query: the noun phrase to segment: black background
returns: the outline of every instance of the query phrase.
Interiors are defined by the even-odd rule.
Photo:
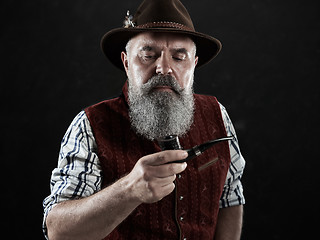
[[[244,221],[243,239],[307,239],[318,232],[319,214],[319,156],[318,152],[319,132],[319,97],[320,39],[319,0],[246,0],[240,1],[184,0],[197,30],[216,37],[222,41],[223,49],[219,56],[209,64],[197,70],[195,76],[195,91],[199,93],[215,95],[226,107],[236,128],[242,152],[247,162],[243,183],[245,190],[246,201]],[[90,0],[64,1],[60,0],[6,1],[0,3],[1,25],[0,37],[1,71],[1,129],[4,134],[1,142],[2,182],[2,216],[11,239],[27,237],[34,239],[43,239],[41,228],[42,220],[42,201],[49,193],[49,181],[52,169],[56,166],[60,142],[73,117],[84,107],[118,94],[126,78],[124,73],[112,66],[104,57],[99,48],[99,42],[102,35],[110,29],[121,26],[127,9],[134,13],[140,1]]]

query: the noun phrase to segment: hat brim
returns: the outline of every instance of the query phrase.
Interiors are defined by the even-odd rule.
[[[121,60],[121,52],[124,51],[127,43],[131,38],[138,34],[146,31],[151,32],[176,33],[183,34],[189,37],[195,42],[197,49],[197,56],[199,57],[197,67],[199,67],[209,62],[218,55],[222,47],[221,42],[217,39],[208,35],[197,32],[190,31],[177,29],[173,28],[117,28],[108,32],[102,37],[101,42],[101,48],[103,52],[106,56],[115,66],[124,71],[123,64]]]

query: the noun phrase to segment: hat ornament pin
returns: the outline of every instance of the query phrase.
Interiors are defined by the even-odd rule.
[[[134,16],[130,15],[130,11],[128,9],[127,11],[127,15],[126,13],[125,19],[123,23],[123,27],[126,28],[136,27],[135,26],[135,25],[133,21],[132,22],[133,17]]]

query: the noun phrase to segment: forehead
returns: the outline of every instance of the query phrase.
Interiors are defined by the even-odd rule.
[[[134,42],[133,47],[134,45],[137,49],[143,46],[154,46],[160,48],[165,48],[163,47],[172,48],[184,48],[190,50],[195,46],[194,42],[188,37],[182,34],[172,33],[160,33],[144,32],[146,33],[141,33],[132,38],[131,41]]]

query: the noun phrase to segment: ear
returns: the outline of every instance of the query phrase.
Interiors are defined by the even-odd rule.
[[[198,56],[196,56],[195,59],[195,67],[197,65],[198,61]]]
[[[127,55],[123,50],[121,53],[121,59],[123,63],[123,65],[128,76],[128,62]]]

